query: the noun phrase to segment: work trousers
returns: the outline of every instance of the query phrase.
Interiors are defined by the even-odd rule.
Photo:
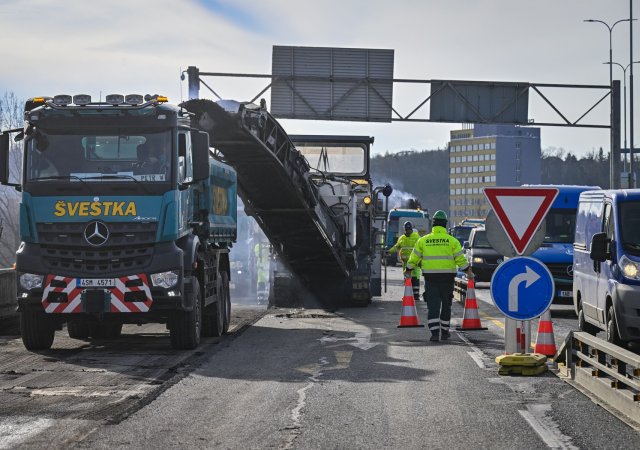
[[[419,293],[420,287],[420,279],[416,277],[412,277],[411,279],[412,289],[414,300],[416,303],[420,301],[420,291]]]
[[[427,304],[428,312],[428,327],[432,334],[438,334],[440,329],[448,332],[450,328],[451,310],[454,285],[453,280],[446,279],[444,280],[435,280],[425,278],[425,287],[424,298]]]

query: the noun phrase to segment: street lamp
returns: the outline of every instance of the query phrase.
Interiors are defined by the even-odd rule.
[[[600,23],[607,27],[609,34],[609,77],[611,90],[613,90],[613,83],[612,71],[613,67],[612,54],[612,31],[617,24],[623,22],[628,22],[632,19],[621,19],[617,21],[610,26],[605,21],[594,19],[587,19],[583,22]],[[616,169],[618,162],[615,161],[616,158],[619,159],[619,155],[614,155],[614,135],[612,131],[610,139],[610,188],[614,189],[618,184],[619,174],[616,173]],[[613,97],[611,94],[610,109],[610,123],[613,119]],[[611,122],[612,129],[613,131],[613,125]]]
[[[632,65],[630,64],[640,63],[640,61],[634,61],[624,66],[619,63],[615,62],[609,63],[606,62],[602,64],[611,64],[619,66],[623,71],[623,95],[624,107],[623,105],[624,113],[624,148],[628,150],[627,141],[627,107],[626,100],[627,96],[626,91],[626,73],[627,69]],[[626,153],[623,163],[623,170],[626,171]],[[632,179],[630,186],[633,186],[633,181]],[[631,178],[633,179],[633,174],[631,174]],[[632,163],[630,168],[631,170]]]

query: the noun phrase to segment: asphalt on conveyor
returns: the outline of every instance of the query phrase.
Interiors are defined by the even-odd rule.
[[[450,341],[430,344],[426,328],[397,329],[403,291],[400,270],[391,268],[388,292],[367,308],[345,308],[336,314],[306,310],[273,310],[204,364],[140,411],[118,424],[102,426],[80,444],[80,448],[108,448],[121,446],[147,448],[540,448],[639,448],[640,440],[637,432],[551,373],[536,377],[499,377],[493,355],[503,351],[502,329],[491,321],[487,331],[454,333]],[[459,322],[463,307],[454,303],[454,324]],[[426,323],[426,306],[421,302],[418,307],[421,322]],[[492,310],[482,302],[481,307],[491,316]]]

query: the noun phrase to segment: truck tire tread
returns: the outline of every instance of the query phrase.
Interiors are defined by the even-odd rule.
[[[192,295],[194,296],[193,303],[193,307],[191,311],[176,311],[171,319],[170,332],[170,338],[172,347],[178,349],[195,349],[200,343],[200,337],[202,325],[202,299],[198,280],[194,278]]]
[[[55,335],[55,329],[52,323],[49,321],[44,312],[36,311],[27,309],[20,313],[20,322],[21,334],[24,345],[29,350],[45,350],[50,349],[53,343]]]

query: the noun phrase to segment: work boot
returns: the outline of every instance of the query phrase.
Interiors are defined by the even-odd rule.
[[[450,337],[450,331],[446,330],[441,330],[441,339],[444,340],[448,340]]]
[[[438,342],[440,340],[440,336],[438,332],[433,332],[430,338],[430,341],[433,342]]]

